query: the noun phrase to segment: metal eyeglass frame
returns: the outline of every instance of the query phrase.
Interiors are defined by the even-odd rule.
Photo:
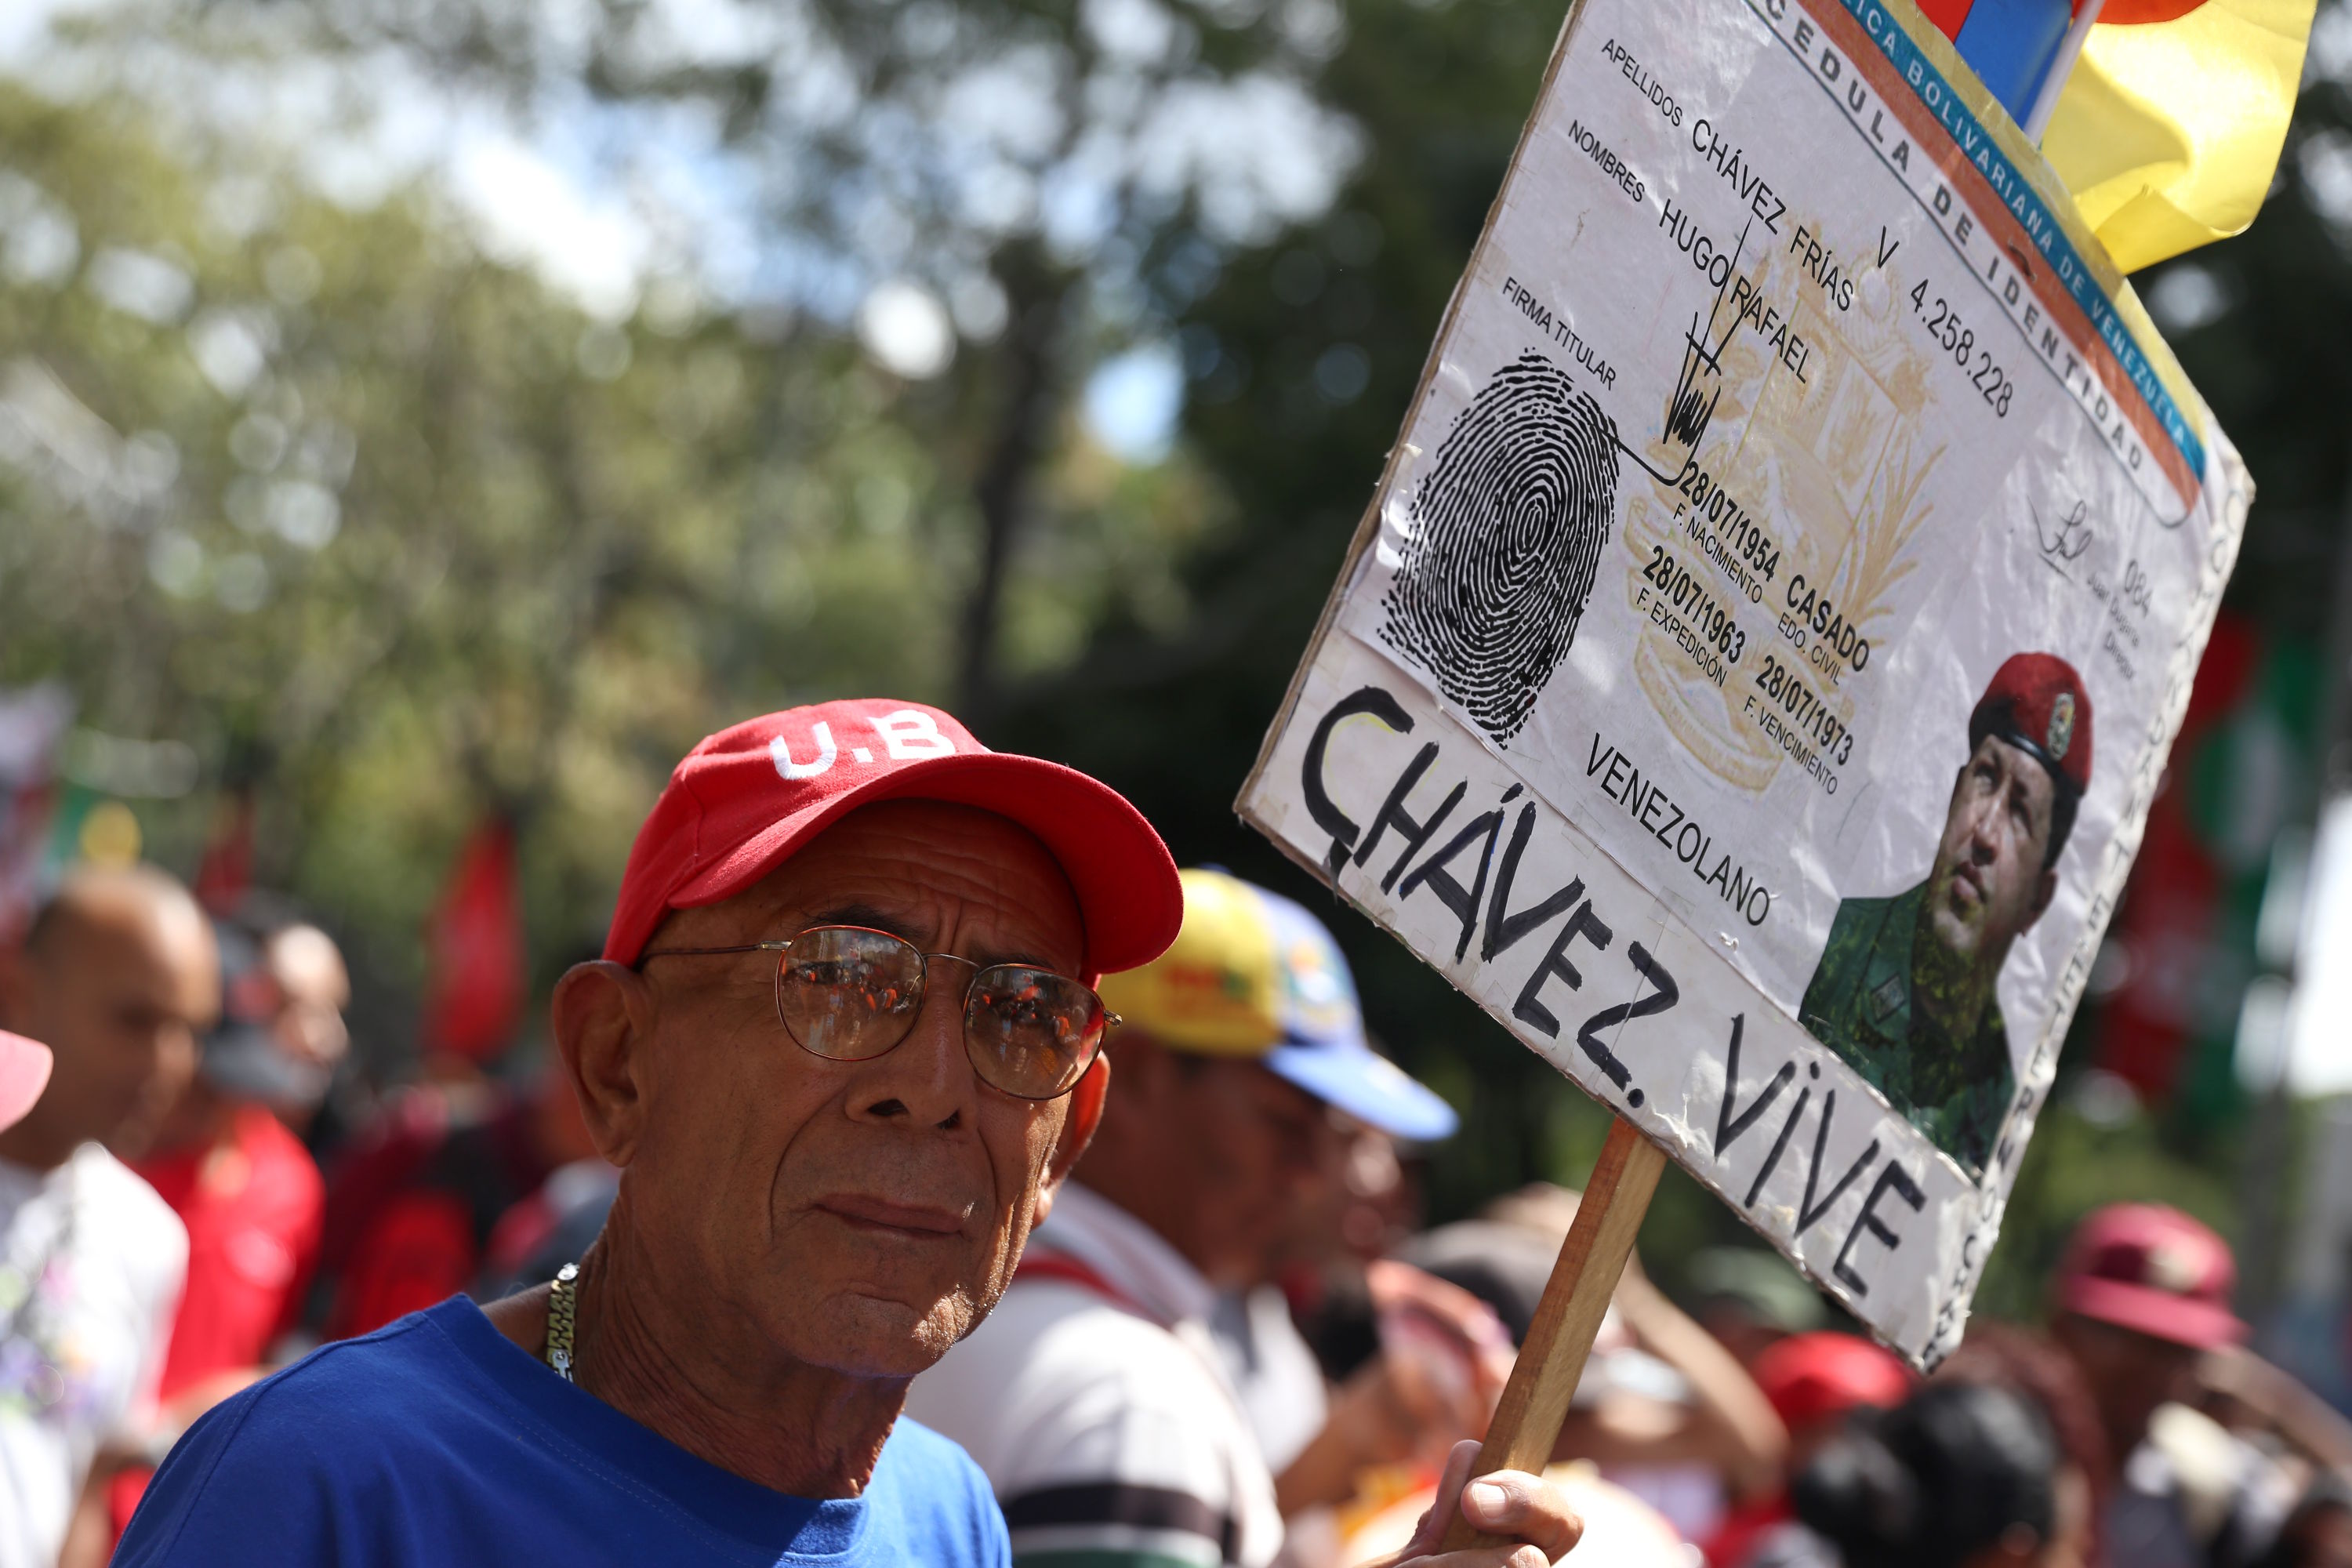
[[[939,958],[970,966],[974,973],[964,994],[964,1040],[968,1058],[982,1082],[1009,1097],[1034,1103],[1046,1103],[1072,1093],[1101,1057],[1110,1029],[1123,1025],[1124,1019],[1104,1005],[1098,992],[1082,982],[1040,965],[1013,962],[982,963],[959,954],[926,952],[896,933],[876,928],[840,923],[809,926],[793,938],[720,946],[661,949],[639,954],[636,968],[657,957],[736,955],[753,952],[772,952],[778,955],[777,972],[771,987],[778,1025],[797,1047],[818,1059],[835,1062],[877,1060],[898,1048],[912,1034],[924,1000],[929,996],[929,963]],[[904,1033],[885,1048],[865,1057],[830,1057],[803,1041],[784,1016],[782,988],[786,957],[793,944],[813,933],[829,931],[855,931],[886,938],[917,955],[919,996]],[[971,996],[982,975],[994,969],[1029,970],[1069,982],[1091,995],[1105,1022],[1102,1035],[1078,1074],[1065,1087],[1048,1095],[1025,1095],[998,1084],[984,1072],[974,1048],[971,1024]]]

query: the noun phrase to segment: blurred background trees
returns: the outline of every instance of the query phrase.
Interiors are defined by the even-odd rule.
[[[732,719],[827,694],[880,691],[953,704],[992,745],[1042,752],[1101,773],[1138,799],[1185,861],[1214,860],[1331,909],[1230,806],[1307,639],[1536,89],[1559,0],[438,0],[123,2],[0,27],[0,688],[45,683],[75,709],[47,855],[131,814],[151,854],[185,872],[249,842],[253,879],[300,897],[353,947],[364,998],[353,1024],[378,1070],[395,1077],[416,1050],[425,926],[463,844],[490,823],[514,834],[533,993],[598,940],[634,826],[682,748]],[[2250,234],[2137,280],[2262,487],[2244,555],[2146,855],[2080,1018],[1982,1300],[2024,1313],[2066,1223],[2109,1195],[2166,1196],[2250,1237],[2257,1291],[2279,1285],[2275,1165],[2304,1123],[2277,1111],[2242,1158],[2273,1064],[2263,999],[2284,970],[2276,908],[2318,805],[2336,722],[2352,304],[2352,8],[2326,0],[2279,188]],[[1601,1113],[1362,920],[1335,911],[1374,1022],[1395,1054],[1465,1109],[1469,1131],[1433,1154],[1432,1205],[1443,1215],[1530,1176],[1576,1177],[1599,1146]],[[1664,1262],[1737,1223],[1687,1184],[1670,1184],[1651,1221]]]

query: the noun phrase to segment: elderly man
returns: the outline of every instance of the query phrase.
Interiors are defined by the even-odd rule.
[[[55,1061],[41,1098],[0,1139],[0,1568],[52,1568],[73,1531],[76,1553],[103,1555],[107,1527],[100,1483],[143,1436],[187,1255],[184,1228],[165,1205],[115,1156],[142,1151],[193,1073],[198,1037],[218,1010],[218,964],[209,924],[184,889],[163,872],[144,868],[73,873],[36,918],[21,949],[0,966],[0,1026],[48,1045]]]
[[[1803,1026],[1885,1093],[1892,1106],[1972,1173],[1983,1170],[2015,1095],[2015,1077],[1997,989],[2011,946],[2047,911],[2057,889],[2056,867],[2089,783],[2092,757],[2092,707],[2078,672],[2053,654],[2021,653],[2003,662],[1969,715],[1968,756],[1957,773],[1933,862],[1925,881],[1892,897],[1843,900],[1800,1008]]]
[[[634,847],[603,958],[569,972],[551,1003],[552,1031],[600,1152],[624,1172],[607,1226],[579,1268],[484,1312],[457,1297],[363,1339],[332,1345],[222,1405],[193,1428],[160,1471],[117,1559],[124,1564],[637,1563],[1003,1563],[1006,1535],[982,1476],[952,1445],[898,1415],[908,1383],[985,1316],[1101,1111],[1105,1014],[1089,977],[1148,961],[1172,939],[1180,916],[1175,870],[1150,826],[1107,786],[1049,763],[989,752],[944,713],[900,703],[848,700],[769,716],[710,736],[678,766]],[[1576,1531],[1557,1495],[1515,1476],[1480,1521],[1562,1549]]]

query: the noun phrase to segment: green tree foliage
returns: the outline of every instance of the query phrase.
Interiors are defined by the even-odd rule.
[[[499,0],[238,0],[194,14],[169,4],[127,4],[94,29],[104,71],[121,80],[156,71],[201,96],[204,73],[226,69],[257,92],[292,59],[324,68],[374,116],[398,116],[412,88],[443,105],[502,105],[520,132],[591,141],[605,174],[682,185],[695,201],[721,185],[729,233],[756,252],[753,281],[838,324],[877,282],[912,278],[954,305],[968,341],[952,419],[965,437],[960,476],[980,530],[958,629],[959,701],[977,720],[997,712],[1003,682],[1039,652],[1034,614],[1067,622],[1059,604],[1019,590],[1072,541],[1047,541],[1041,563],[1027,535],[1052,506],[1040,479],[1055,449],[1062,409],[1102,350],[1163,331],[1215,276],[1220,264],[1321,213],[1357,150],[1353,126],[1312,90],[1318,71],[1348,33],[1338,0],[770,0],[702,9],[606,0],[559,11]],[[730,270],[708,235],[681,242],[697,263]]]
[[[948,390],[904,387],[830,334],[770,337],[728,316],[650,306],[618,326],[586,318],[526,273],[486,262],[422,191],[355,213],[320,199],[254,149],[162,147],[140,105],[124,96],[62,105],[0,91],[0,684],[63,673],[101,731],[188,741],[208,763],[207,785],[258,792],[260,879],[304,895],[413,980],[416,933],[458,837],[492,810],[520,822],[535,947],[557,963],[595,938],[634,828],[673,760],[707,731],[750,713],[851,689],[941,699],[956,685],[956,633],[978,540]],[[1217,512],[1185,467],[1138,477],[1064,438],[1037,484],[1040,527],[1013,592],[1032,667],[1070,659],[1109,608],[1149,620],[1181,596],[1171,564]],[[149,811],[151,837],[184,867],[208,819],[204,798]]]

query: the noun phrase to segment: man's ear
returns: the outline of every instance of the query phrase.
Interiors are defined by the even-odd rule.
[[[615,1166],[627,1166],[642,1134],[645,1106],[644,1058],[652,1039],[656,1005],[649,986],[639,973],[613,962],[599,960],[576,964],[559,980],[551,1002],[551,1029],[597,1153]]]
[[[1070,1093],[1063,1130],[1040,1185],[1033,1223],[1043,1223],[1049,1215],[1055,1194],[1081,1159],[1097,1130],[1103,1114],[1112,1067],[1108,1053],[1101,1053]]]

